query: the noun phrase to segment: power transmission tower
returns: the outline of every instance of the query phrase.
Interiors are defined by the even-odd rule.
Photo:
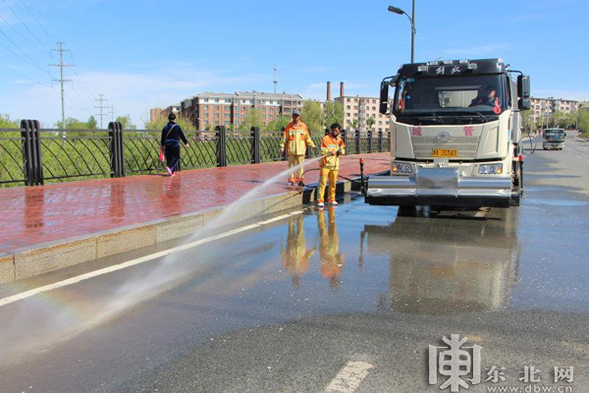
[[[62,124],[61,122],[63,132],[62,133],[62,137],[65,138],[65,130],[66,126],[65,121],[65,117],[64,94],[64,82],[71,82],[71,79],[64,79],[64,68],[73,66],[69,65],[63,63],[63,52],[70,52],[70,50],[63,49],[64,42],[58,42],[60,48],[51,50],[59,52],[60,62],[59,64],[52,64],[49,66],[56,67],[60,67],[60,80],[54,79],[52,80],[56,82],[60,82],[61,86],[61,102],[62,120]]]
[[[99,98],[94,100],[99,102],[99,106],[95,106],[96,109],[100,109],[100,114],[96,114],[96,116],[100,116],[100,128],[103,129],[103,117],[108,115],[102,111],[107,108],[109,107],[103,105],[103,102],[109,101],[108,100],[103,98],[105,94],[98,94]]]
[[[274,92],[276,95],[277,91],[277,86],[278,82],[277,75],[277,68],[274,68],[274,81],[273,79],[274,87]]]

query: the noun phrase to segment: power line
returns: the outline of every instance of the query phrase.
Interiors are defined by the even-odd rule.
[[[42,47],[51,55],[51,50],[50,52],[47,48],[39,39],[29,28],[28,26],[20,17],[9,4],[7,0],[3,0],[4,2],[11,11],[16,17],[23,25],[25,28]]]
[[[93,110],[88,107],[85,103],[83,98],[80,95],[75,87],[75,84],[72,84],[72,89],[78,98],[79,98],[80,102],[87,112],[91,115],[92,115]]]
[[[82,76],[77,70],[79,67],[76,62],[73,53],[73,51],[70,51],[70,57],[74,66],[74,72],[80,83],[83,89],[85,94],[87,94],[88,98],[92,101],[92,97],[95,96],[95,95],[88,86],[88,85],[85,80]]]
[[[47,54],[45,48],[41,47],[36,43],[33,43],[27,36],[22,33],[17,29],[7,20],[2,16],[0,14],[0,20],[1,20],[7,25],[15,32],[25,40],[31,45],[41,50],[41,52]],[[48,54],[50,58],[53,58],[53,55],[50,51],[49,54]]]
[[[62,136],[65,137],[65,116],[64,93],[64,82],[70,82],[71,80],[64,79],[64,68],[72,66],[71,65],[67,65],[63,63],[63,53],[70,51],[63,49],[63,42],[59,42],[59,49],[51,49],[58,52],[59,51],[60,63],[56,65],[51,65],[51,66],[60,68],[60,79],[55,81],[59,81],[61,85],[61,98],[62,120],[62,129],[64,130]]]
[[[0,66],[9,70],[23,78],[35,84],[37,84],[41,86],[45,86],[46,87],[50,85],[46,84],[45,84],[32,79],[13,69],[12,68],[0,63]]]
[[[39,21],[30,9],[25,3],[23,0],[20,0],[21,2],[29,12],[36,22],[41,28],[49,38],[51,41],[52,42],[56,42],[56,41],[45,28]]]
[[[0,28],[0,33],[22,53],[28,60],[21,58],[21,59],[38,68],[42,71],[48,73],[51,78],[53,76],[45,69],[44,69],[38,64],[27,54],[1,29]],[[11,53],[15,54],[14,52]]]
[[[108,115],[105,113],[103,113],[103,109],[105,109],[108,107],[104,106],[103,107],[103,102],[108,101],[108,100],[103,98],[104,96],[104,94],[98,94],[99,98],[94,100],[100,102],[99,106],[95,106],[96,109],[100,109],[100,114],[96,114],[96,116],[100,116],[100,128],[103,129],[103,117]]]

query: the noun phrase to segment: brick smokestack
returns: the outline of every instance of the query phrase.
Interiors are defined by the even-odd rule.
[[[344,97],[344,82],[340,82],[340,97]]]
[[[331,101],[331,82],[329,81],[327,81],[327,89],[326,100],[327,102]]]

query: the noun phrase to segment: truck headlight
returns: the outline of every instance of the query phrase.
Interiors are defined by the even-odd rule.
[[[395,174],[408,174],[413,173],[413,168],[412,164],[408,163],[394,162],[392,164],[392,173]]]
[[[480,164],[478,173],[481,175],[491,175],[502,174],[503,172],[503,165],[504,164],[500,163],[498,164],[489,164],[481,165]]]

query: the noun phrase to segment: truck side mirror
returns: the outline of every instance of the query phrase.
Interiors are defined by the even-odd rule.
[[[530,81],[530,77],[526,75],[518,75],[518,98],[519,96],[518,106],[520,110],[529,110],[531,107],[531,103],[530,98],[531,94]]]
[[[385,80],[384,79],[381,83],[380,90],[380,95],[379,110],[380,114],[386,115],[388,111],[388,106],[389,86],[389,82]]]

